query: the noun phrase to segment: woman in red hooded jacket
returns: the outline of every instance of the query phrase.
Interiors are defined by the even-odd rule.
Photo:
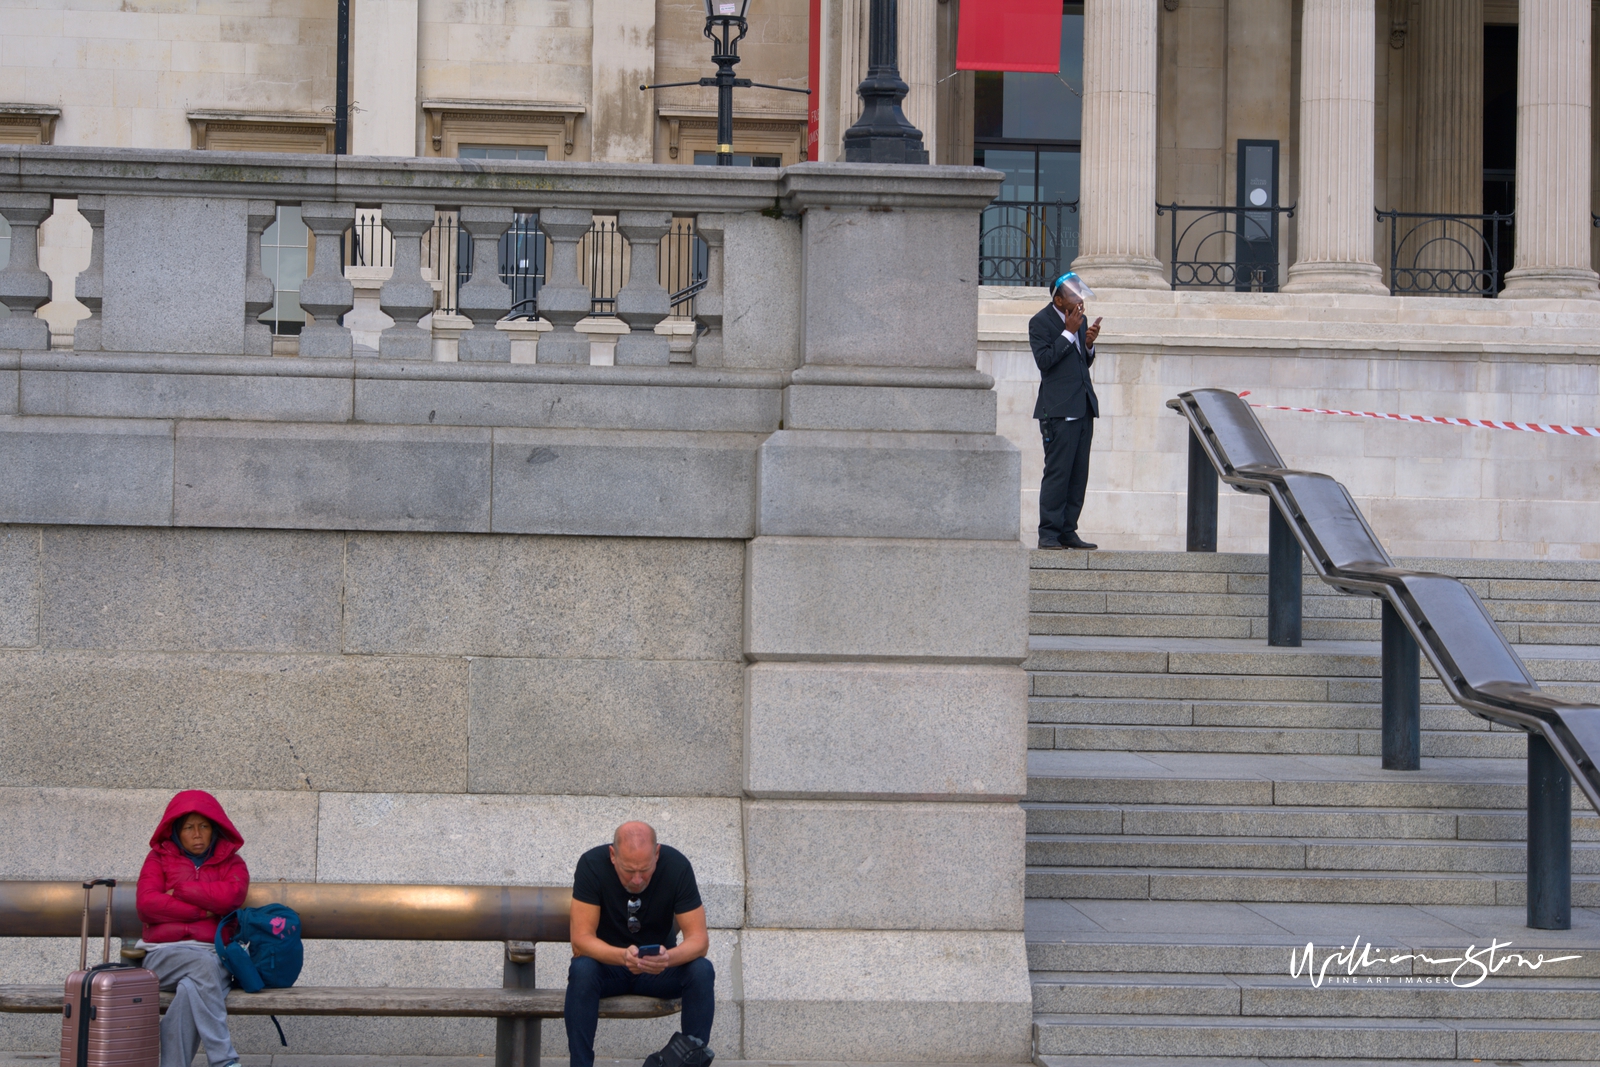
[[[138,947],[147,949],[144,965],[156,973],[162,989],[176,992],[173,1001],[161,1023],[161,1067],[189,1067],[198,1046],[204,1043],[210,1067],[238,1067],[238,1057],[228,1029],[225,1002],[231,979],[213,948],[219,918],[242,905],[249,885],[249,872],[238,852],[244,841],[216,799],[204,790],[182,791],[171,800],[150,841],[151,850],[141,870],[137,891],[137,909],[144,928]]]

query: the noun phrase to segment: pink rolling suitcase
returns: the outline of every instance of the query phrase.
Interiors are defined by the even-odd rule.
[[[110,959],[114,879],[97,879],[83,884],[85,892],[79,968],[68,977],[65,988],[60,1067],[159,1067],[160,1011],[158,980],[153,971]],[[90,890],[97,885],[107,886],[105,938],[102,963],[90,969],[87,965]]]

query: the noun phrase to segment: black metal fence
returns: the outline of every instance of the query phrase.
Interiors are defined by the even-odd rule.
[[[980,225],[980,284],[1045,287],[1057,276],[1070,268],[1078,247],[1077,202],[1006,202],[992,202],[983,212]]]
[[[1407,294],[1494,297],[1504,285],[1504,274],[1510,263],[1501,261],[1504,254],[1508,260],[1513,214],[1438,214],[1378,211],[1377,219],[1388,224],[1390,238],[1389,287],[1392,295]]]
[[[1281,283],[1279,263],[1281,219],[1294,217],[1295,206],[1208,207],[1157,203],[1157,216],[1170,218],[1170,282],[1173,288],[1219,289],[1246,292],[1275,292]]]

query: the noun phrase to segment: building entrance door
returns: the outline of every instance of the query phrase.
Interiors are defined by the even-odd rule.
[[[1279,191],[1279,142],[1275,140],[1240,140],[1237,144],[1237,175],[1236,206],[1241,209],[1237,222],[1235,249],[1235,290],[1243,292],[1260,291],[1273,292],[1277,290],[1279,248],[1277,211]],[[1249,208],[1268,209],[1253,212]]]

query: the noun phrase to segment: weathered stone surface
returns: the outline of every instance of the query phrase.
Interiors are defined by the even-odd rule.
[[[366,534],[350,538],[346,563],[345,646],[346,652],[541,657],[734,660],[739,654],[743,554],[737,542],[692,540]]]
[[[174,514],[178,525],[322,529],[484,531],[489,530],[490,430],[447,427],[383,427],[348,425],[181,423],[176,434]]]
[[[503,429],[495,432],[493,526],[497,532],[564,534],[568,535],[745,538],[754,533],[755,457],[759,439],[755,435],[613,431]]]
[[[0,824],[7,826],[8,846],[0,856],[0,879],[80,879],[89,873],[135,879],[149,850],[149,840],[175,789],[4,787],[0,789]],[[218,789],[216,796],[246,842],[242,853],[255,880],[315,881],[316,877],[317,794],[303,790],[236,791]]]
[[[695,387],[641,388],[635,385],[484,381],[474,382],[358,377],[355,383],[355,418],[370,423],[495,426],[500,427],[535,426],[557,429],[609,429],[764,433],[776,430],[780,420],[780,398],[776,389]]]
[[[723,215],[723,364],[732,367],[757,367],[789,371],[800,364],[801,310],[800,254],[802,224],[792,218],[775,219],[754,213]]]
[[[1033,1006],[1022,933],[747,930],[741,937],[744,1002],[744,1056],[757,1060],[943,1060],[955,1050],[971,1062],[1026,1062]]]
[[[70,371],[32,369],[21,372],[21,410],[23,414],[89,417],[240,419],[282,421],[342,422],[351,418],[351,383],[349,378],[257,373],[195,373],[115,372],[75,373]]]
[[[243,353],[247,223],[247,199],[112,195],[106,197],[104,241],[103,348],[108,351],[137,352],[239,354]]]
[[[93,648],[127,650],[276,652],[339,652],[344,536],[331,533],[120,528],[48,527],[43,534],[44,604],[41,615],[44,646],[51,648]]]
[[[5,361],[0,361],[0,415],[9,415],[18,413],[18,400],[20,385],[20,373],[17,367],[16,358],[14,354],[8,366]]]
[[[589,848],[609,842],[617,825],[637,818],[653,825],[661,841],[681,850],[692,862],[711,927],[734,930],[743,924],[745,887],[740,802],[734,799],[635,797],[324,793],[321,798],[318,858],[318,876],[323,881],[484,884],[570,885],[578,857]]]
[[[71,524],[170,525],[172,518],[173,424],[159,421],[83,419],[0,416],[0,469],[8,473],[0,482],[0,521]]]
[[[759,449],[760,488],[758,530],[763,536],[880,537],[1017,540],[1020,457],[1014,446],[998,436],[782,430],[769,436]]]
[[[19,526],[12,527],[0,526],[0,647],[30,647],[39,643],[39,614],[41,595],[40,545],[41,532],[38,528]]]
[[[481,658],[472,661],[469,760],[469,789],[476,793],[649,795],[654,796],[739,796],[740,790],[742,663],[722,662]]]
[[[783,391],[783,427],[792,430],[894,431],[907,432],[945,432],[991,434],[996,431],[997,393],[988,389],[968,389],[811,385],[791,385]]]
[[[9,784],[116,788],[369,789],[453,790],[466,788],[467,664],[461,661],[390,657],[258,656],[223,654],[13,652],[0,654],[0,734],[0,779]]]
[[[1027,653],[1027,561],[1022,545],[1015,541],[876,540],[868,539],[761,537],[747,543],[745,653],[755,660],[810,659],[858,660],[872,658],[1019,663]]]
[[[937,930],[1018,930],[1022,929],[1025,813],[1014,804],[891,803],[777,800],[746,803],[747,922],[754,927],[798,929]]]
[[[972,666],[757,663],[747,669],[745,723],[745,789],[754,797],[773,797],[938,799],[959,796],[1020,797],[1026,792],[1025,738],[1028,678],[1019,667]]]

